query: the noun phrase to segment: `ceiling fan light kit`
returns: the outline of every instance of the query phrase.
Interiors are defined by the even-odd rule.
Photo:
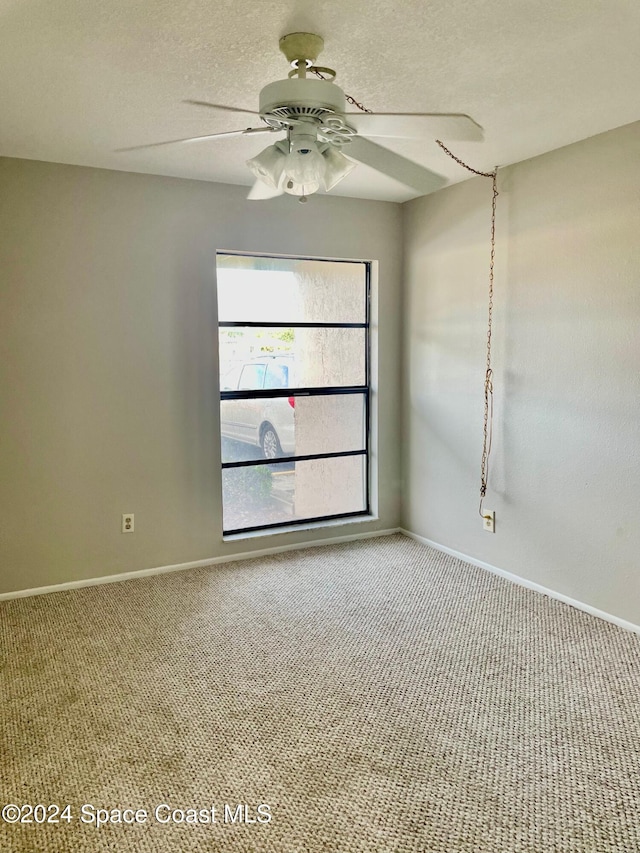
[[[442,176],[373,141],[368,137],[429,139],[444,138],[470,140],[482,140],[482,128],[465,114],[408,113],[348,113],[345,93],[335,83],[335,70],[314,65],[324,46],[323,38],[313,33],[291,33],[280,38],[280,48],[292,68],[287,78],[267,84],[260,92],[258,112],[200,101],[188,101],[194,105],[257,118],[263,123],[258,126],[119,150],[127,151],[180,143],[190,143],[231,137],[281,133],[287,135],[246,162],[257,179],[248,196],[251,200],[271,198],[285,193],[299,197],[301,203],[320,189],[329,192],[360,163],[389,176],[421,194],[433,191],[445,185],[446,181]]]
[[[255,157],[247,161],[247,165],[258,180],[279,191],[298,196],[301,202],[322,187],[325,191],[329,191],[355,168],[355,163],[351,161],[331,144],[319,142],[312,126],[300,122],[291,129],[287,140],[282,140],[268,147]]]

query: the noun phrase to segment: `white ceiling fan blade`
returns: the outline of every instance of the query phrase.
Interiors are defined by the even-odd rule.
[[[249,200],[264,200],[273,198],[283,194],[284,190],[280,188],[274,188],[269,186],[260,180],[256,180],[251,189],[247,197]]]
[[[482,127],[467,115],[460,114],[364,113],[346,113],[347,120],[363,135],[384,138],[434,139],[439,138],[461,141],[482,141],[484,136]]]
[[[422,194],[427,194],[443,187],[448,182],[445,178],[402,156],[361,136],[355,136],[349,144],[344,146],[342,150],[345,155],[372,168],[408,186]]]
[[[185,100],[183,103],[211,108],[221,111],[244,114],[255,115],[259,115],[258,112],[235,107],[226,106],[198,100]]]
[[[241,130],[216,133],[200,136],[178,139],[161,142],[116,149],[117,152],[125,152],[176,144],[187,143],[223,138],[227,138],[268,133],[279,132],[277,129],[266,126],[257,128],[248,128]]]

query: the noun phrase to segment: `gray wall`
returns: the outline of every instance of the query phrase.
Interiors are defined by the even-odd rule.
[[[403,206],[320,196],[302,208],[288,199],[249,204],[244,188],[17,160],[0,159],[0,592],[26,588],[368,530],[394,528],[400,521],[399,451],[404,437],[404,526],[418,534],[638,624],[640,620],[639,430],[640,416],[640,124],[634,124],[501,171],[494,345],[496,397],[495,442],[487,507],[497,511],[497,534],[483,533],[477,511],[481,440],[490,182],[476,178]],[[380,260],[378,409],[379,522],[222,543],[215,332],[215,253],[217,248]],[[404,431],[399,431],[401,321],[405,329]],[[136,534],[120,534],[120,513],[136,512]],[[401,316],[402,262],[405,266],[404,321]]]
[[[480,177],[404,205],[406,284],[405,492],[403,525],[415,533],[640,625],[640,216],[640,122],[502,170],[500,182],[495,310],[496,427],[489,495],[484,506],[497,512],[496,534],[484,533],[478,513],[479,466],[481,450],[489,222],[490,182]]]
[[[289,198],[260,203],[245,201],[247,188],[3,158],[0,169],[0,592],[171,564],[360,531],[393,528],[399,524],[399,471],[401,212],[396,204],[314,196],[304,208]],[[379,314],[386,319],[379,331],[379,375],[375,377],[379,422],[374,437],[380,481],[379,521],[223,543],[221,533],[221,491],[217,381],[215,254],[218,249],[379,260]],[[128,536],[119,532],[122,512],[135,512],[136,532]]]

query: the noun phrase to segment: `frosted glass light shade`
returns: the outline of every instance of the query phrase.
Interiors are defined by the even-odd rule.
[[[295,184],[309,184],[321,181],[324,175],[325,169],[325,161],[323,156],[315,146],[294,151],[287,156],[284,168],[285,175],[291,179]]]
[[[316,142],[305,138],[300,138],[293,143],[291,152],[287,152],[283,142],[269,146],[255,157],[247,161],[247,165],[254,175],[267,186],[275,190],[279,190],[295,196],[309,196],[322,188],[328,192],[348,175],[357,165],[332,146],[323,146],[324,150],[320,151]]]
[[[285,162],[287,158],[274,144],[265,149],[255,157],[245,162],[249,168],[257,178],[275,189],[279,188],[278,187],[283,173]]]
[[[325,164],[324,179],[323,181],[325,190],[329,191],[350,173],[355,168],[356,164],[331,145],[323,154]]]

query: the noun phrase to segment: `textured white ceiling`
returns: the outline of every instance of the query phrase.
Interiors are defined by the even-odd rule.
[[[237,139],[118,154],[115,148],[243,127],[245,121],[182,103],[183,99],[199,99],[256,109],[260,87],[285,76],[289,68],[278,48],[279,36],[304,29],[319,33],[326,41],[320,63],[337,69],[339,85],[371,109],[385,111],[464,112],[485,128],[485,143],[450,143],[454,151],[480,169],[512,163],[640,119],[640,3],[636,0],[409,0],[400,3],[389,0],[289,0],[0,0],[0,155],[241,184],[251,183],[244,161],[271,142],[267,137]],[[360,165],[333,194],[402,201],[416,194]],[[457,182],[469,176],[445,157],[432,140],[395,143],[396,150]]]

